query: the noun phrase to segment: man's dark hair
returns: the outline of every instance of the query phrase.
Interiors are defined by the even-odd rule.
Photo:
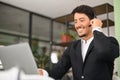
[[[82,13],[86,14],[89,18],[90,19],[92,19],[96,17],[95,12],[92,7],[85,5],[79,5],[81,6],[77,6],[72,12],[73,16],[75,13]]]

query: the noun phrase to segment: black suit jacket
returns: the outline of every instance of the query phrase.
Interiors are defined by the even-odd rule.
[[[118,43],[115,38],[105,36],[102,32],[94,31],[94,38],[89,47],[85,58],[85,61],[83,62],[81,51],[81,40],[79,40],[72,42],[70,46],[66,49],[61,59],[58,63],[55,68],[54,68],[50,71],[48,71],[49,75],[54,78],[57,79],[58,79],[62,78],[65,73],[67,72],[70,67],[72,67],[74,80],[112,80],[113,69],[114,63],[114,59],[119,56],[119,47]]]

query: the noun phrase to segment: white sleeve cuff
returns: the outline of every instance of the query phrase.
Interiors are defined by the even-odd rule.
[[[102,28],[100,27],[97,27],[93,28],[92,32],[93,31],[98,30],[96,31],[102,32]]]

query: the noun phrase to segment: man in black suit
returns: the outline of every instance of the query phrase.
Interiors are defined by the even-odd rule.
[[[110,38],[106,36],[101,32],[102,22],[101,20],[96,18],[95,15],[96,17],[94,10],[90,7],[86,5],[82,5],[75,8],[72,13],[74,17],[75,27],[76,30],[81,39],[79,40],[73,41],[69,47],[65,50],[63,55],[62,57],[57,64],[55,68],[54,68],[50,71],[48,71],[49,75],[50,76],[56,79],[61,79],[65,73],[69,70],[70,67],[72,67],[73,74],[74,80],[112,80],[113,71],[114,67],[114,59],[119,56],[119,47],[118,43],[116,39],[111,37]]]

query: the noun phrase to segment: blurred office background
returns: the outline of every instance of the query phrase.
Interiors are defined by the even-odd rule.
[[[4,45],[4,46],[8,45],[13,44],[24,42],[28,42],[30,45],[33,52],[34,57],[37,64],[38,68],[50,69],[55,65],[62,55],[64,50],[68,47],[71,41],[74,40],[79,39],[75,30],[74,31],[74,27],[73,16],[71,15],[70,14],[75,7],[79,5],[86,4],[92,6],[96,11],[97,17],[103,20],[103,32],[108,36],[116,36],[115,33],[114,6],[114,2],[116,1],[110,0],[97,0],[93,1],[89,0],[61,0],[57,1],[55,0],[48,1],[50,0],[36,0],[38,1],[30,0],[19,1],[13,0],[0,0],[0,45]],[[70,39],[69,37],[65,40],[63,40],[63,34],[68,34],[70,35]],[[72,70],[68,71],[71,72],[71,71]],[[119,0],[115,0],[117,1]]]

